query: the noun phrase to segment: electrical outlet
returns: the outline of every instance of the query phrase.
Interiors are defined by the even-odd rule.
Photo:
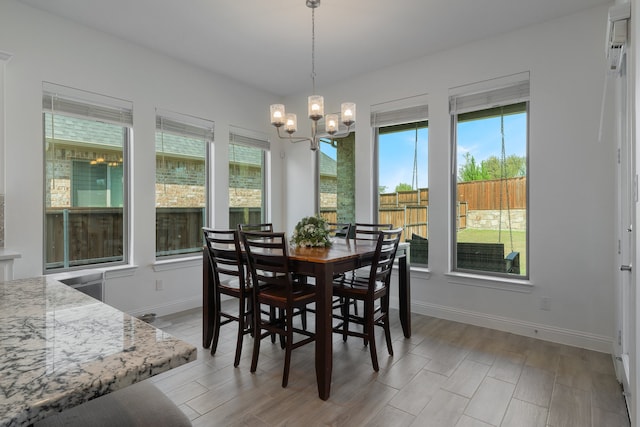
[[[548,297],[542,297],[540,301],[540,309],[545,311],[549,311],[551,310],[550,303],[550,298]]]
[[[165,289],[164,288],[163,281],[159,279],[157,280],[156,281],[156,291],[160,291]]]

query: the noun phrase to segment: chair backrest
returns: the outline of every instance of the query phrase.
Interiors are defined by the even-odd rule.
[[[392,230],[392,224],[386,224],[364,223],[355,223],[355,239],[374,240],[378,239],[378,234],[383,230]]]
[[[274,231],[272,223],[249,223],[247,224],[238,224],[238,230],[243,231],[253,231],[268,232],[272,232]]]
[[[219,230],[203,227],[202,229],[207,248],[209,252],[209,257],[214,275],[214,285],[220,285],[220,274],[238,277],[240,289],[244,289],[246,283],[245,278],[245,271],[242,252],[240,244],[240,239],[238,230]]]
[[[369,290],[373,289],[376,281],[382,281],[387,285],[389,284],[393,265],[396,253],[402,233],[402,228],[388,230],[382,230],[378,233],[376,249],[372,260],[371,269],[369,277]]]
[[[247,257],[253,283],[254,292],[258,294],[261,286],[267,285],[283,287],[287,288],[290,295],[292,282],[288,262],[288,254],[287,243],[285,233],[281,232],[243,232],[240,233],[242,241]]]
[[[331,237],[346,239],[348,240],[351,228],[351,223],[327,223],[329,231]]]

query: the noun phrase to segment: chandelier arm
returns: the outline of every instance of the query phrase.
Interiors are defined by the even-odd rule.
[[[280,139],[288,140],[293,143],[304,142],[308,142],[313,143],[313,139],[310,137],[295,137],[295,138],[291,135],[282,135],[280,131],[280,127],[277,127],[277,134]]]

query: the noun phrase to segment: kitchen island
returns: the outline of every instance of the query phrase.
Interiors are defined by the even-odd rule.
[[[146,323],[50,278],[38,277],[0,282],[0,427],[29,425],[52,414],[74,407],[90,400],[120,389],[194,360],[198,357],[196,348]]]

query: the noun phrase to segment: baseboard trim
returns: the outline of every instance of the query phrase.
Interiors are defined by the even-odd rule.
[[[149,313],[154,313],[158,316],[164,316],[177,313],[195,308],[202,307],[202,297],[196,297],[180,300],[175,300],[165,303],[141,308],[131,312],[129,314],[136,317]]]
[[[422,302],[411,301],[411,312],[434,317],[489,328],[566,345],[602,352],[609,354],[613,353],[613,338],[605,336],[530,322],[515,319],[476,312],[445,306]],[[392,298],[389,303],[397,309],[398,305],[397,299]]]

